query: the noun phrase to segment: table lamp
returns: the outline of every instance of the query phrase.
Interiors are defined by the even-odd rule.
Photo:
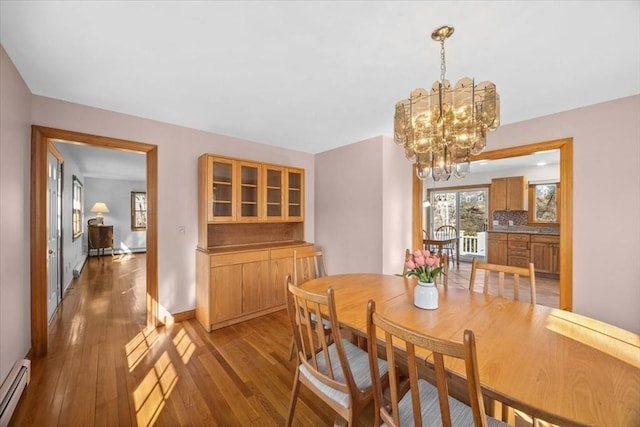
[[[96,202],[90,210],[92,212],[96,213],[96,217],[101,220],[101,221],[98,222],[102,222],[102,221],[104,217],[103,213],[109,213],[109,210],[106,204],[102,202]]]

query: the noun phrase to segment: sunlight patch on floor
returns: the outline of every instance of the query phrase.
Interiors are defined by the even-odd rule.
[[[125,345],[125,349],[127,357],[129,372],[133,372],[136,367],[144,358],[148,354],[149,350],[158,339],[158,332],[154,329],[150,331],[142,330],[136,336]]]
[[[176,335],[173,339],[173,343],[176,349],[180,355],[183,363],[187,364],[195,350],[195,346],[193,342],[184,329],[180,329]]]
[[[150,426],[154,425],[166,403],[166,401],[177,383],[178,377],[177,373],[168,355],[165,350],[134,391],[133,396],[136,414],[137,426]]]

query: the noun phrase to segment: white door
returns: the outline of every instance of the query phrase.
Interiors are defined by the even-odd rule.
[[[48,204],[47,215],[47,220],[48,228],[47,232],[48,246],[47,268],[48,280],[48,319],[50,320],[55,312],[57,307],[61,300],[62,295],[61,291],[60,258],[61,198],[60,161],[50,152],[48,152],[48,185],[47,200]]]

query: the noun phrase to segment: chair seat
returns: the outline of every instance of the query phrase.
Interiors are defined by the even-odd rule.
[[[434,425],[441,426],[442,424],[437,388],[425,380],[419,379],[418,383],[421,405],[421,412],[423,421],[430,420],[424,425]],[[452,426],[472,426],[474,423],[473,418],[473,414],[470,407],[450,396],[449,398]],[[412,400],[411,393],[407,392],[399,402],[399,417],[401,427],[414,426],[412,407]],[[509,425],[491,417],[487,417],[488,426],[507,426]]]
[[[368,353],[347,340],[342,339],[342,343],[352,372],[353,378],[358,388],[362,390],[366,389],[372,386]],[[350,403],[348,394],[336,390],[324,384],[315,378],[304,365],[300,365],[300,374],[302,375],[317,388],[323,391],[323,393],[342,406],[348,408]],[[338,362],[338,355],[335,342],[328,347],[330,356],[333,363],[332,367],[335,380],[341,382],[346,381]],[[384,375],[388,372],[386,360],[378,359],[380,376]],[[322,372],[326,372],[326,368],[323,354],[319,354],[318,359],[318,370]]]

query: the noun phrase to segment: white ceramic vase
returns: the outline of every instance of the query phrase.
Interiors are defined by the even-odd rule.
[[[433,282],[418,282],[414,290],[414,305],[420,308],[427,309],[438,309],[438,290]]]

